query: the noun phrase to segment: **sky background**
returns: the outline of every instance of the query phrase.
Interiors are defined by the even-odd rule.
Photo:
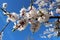
[[[28,38],[30,36],[32,39],[37,40],[49,40],[48,38],[44,39],[46,38],[40,38],[40,36],[38,35],[42,34],[42,33],[45,29],[44,25],[41,25],[41,26],[38,32],[37,32],[33,34],[32,33],[30,30],[30,24],[28,24],[26,29],[25,30],[20,32],[21,31],[16,30],[15,32],[12,32],[13,27],[13,23],[11,22],[10,22],[6,29],[3,31],[3,35],[2,40],[27,40],[27,36]],[[26,7],[29,7],[30,3],[30,0],[0,0],[0,6],[1,8],[3,3],[7,3],[8,4],[7,9],[9,12],[16,12],[18,15],[20,10],[22,7],[28,8]],[[6,19],[7,17],[3,15],[3,13],[0,9],[0,32],[1,30],[4,26],[5,24],[6,26],[7,21],[6,23]],[[60,40],[60,38],[54,37],[53,36],[50,40]],[[38,6],[33,5],[36,7]]]

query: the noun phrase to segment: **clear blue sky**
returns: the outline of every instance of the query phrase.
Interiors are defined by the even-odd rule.
[[[34,39],[37,40],[48,40],[48,38],[44,39],[40,38],[39,35],[40,34],[42,33],[45,28],[43,26],[45,25],[42,25],[41,29],[37,32],[38,33],[32,34],[32,32],[30,30],[30,25],[28,24],[27,28],[23,31],[19,32],[21,31],[17,31],[13,32],[11,31],[13,28],[13,23],[11,22],[4,31],[3,34],[3,40],[26,40],[27,37],[30,36]],[[0,8],[2,5],[1,4],[6,2],[8,4],[7,9],[7,10],[11,12],[15,12],[19,14],[20,9],[23,7],[23,6],[27,8],[30,4],[30,0],[0,0]],[[0,13],[0,31],[6,23],[6,16],[3,16],[3,14],[1,10]],[[50,39],[52,40],[59,40],[60,38],[53,37],[53,38]]]

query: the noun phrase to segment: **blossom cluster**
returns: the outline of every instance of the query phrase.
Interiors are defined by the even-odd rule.
[[[9,12],[6,10],[7,4],[8,3],[3,3],[2,10],[5,16],[6,14],[7,18],[7,22],[11,21],[12,22],[14,23],[13,30],[11,31],[19,30],[20,31],[24,31],[22,30],[26,29],[27,25],[30,24],[32,26],[30,28],[32,32],[37,32],[39,29],[42,23],[44,23],[45,26],[48,27],[50,28],[46,30],[46,32],[45,30],[43,34],[45,34],[49,33],[54,32],[53,34],[49,34],[48,37],[50,38],[52,35],[57,36],[55,35],[54,34],[54,33],[58,34],[57,31],[55,31],[56,27],[51,28],[49,27],[51,26],[52,27],[52,23],[49,22],[50,17],[53,16],[54,16],[55,13],[52,11],[55,7],[56,8],[56,13],[60,13],[60,5],[58,5],[59,3],[57,2],[60,2],[59,0],[56,0],[56,2],[51,1],[47,0],[38,0],[32,4],[37,4],[39,6],[37,8],[33,6],[33,5],[28,7],[28,9],[24,8],[26,7],[21,8],[20,13],[18,14],[14,12]],[[54,4],[57,4],[58,7],[57,8],[54,6],[57,6]],[[46,38],[46,36],[43,36],[43,38]],[[57,24],[54,26],[59,26]],[[60,24],[60,21],[57,23]],[[49,6],[49,7],[46,6],[50,5]],[[56,20],[56,22],[57,22],[57,21]]]

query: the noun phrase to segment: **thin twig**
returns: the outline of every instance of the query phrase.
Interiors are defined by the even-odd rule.
[[[6,28],[10,22],[10,21],[2,28],[1,32],[3,32]]]

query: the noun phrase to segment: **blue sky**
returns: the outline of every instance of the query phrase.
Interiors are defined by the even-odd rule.
[[[30,24],[28,24],[26,29],[24,31],[20,31],[22,32],[16,30],[15,32],[10,31],[13,29],[13,23],[11,22],[4,31],[3,34],[3,38],[2,36],[3,40],[26,40],[27,37],[30,36],[35,40],[48,40],[48,38],[44,39],[43,37],[43,39],[39,37],[39,34],[41,34],[45,28],[43,24],[42,27],[40,27],[39,31],[33,34],[32,33],[30,30]],[[7,3],[8,4],[7,9],[7,10],[11,12],[15,12],[19,14],[20,9],[24,6],[25,7],[27,8],[30,4],[30,0],[0,0],[0,8],[2,5],[2,3]],[[6,16],[4,16],[2,11],[0,9],[0,31],[6,23]],[[52,37],[51,40],[59,40],[60,38]]]

